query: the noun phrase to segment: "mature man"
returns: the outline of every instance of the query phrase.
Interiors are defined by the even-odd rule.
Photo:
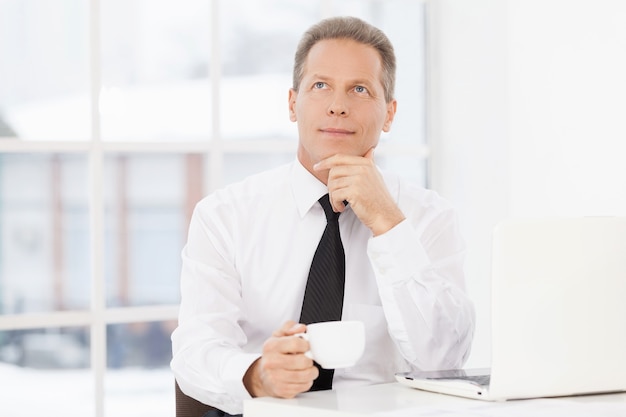
[[[292,88],[289,93],[289,117],[298,124],[299,143],[295,162],[253,176],[209,195],[197,205],[190,225],[188,242],[183,252],[182,291],[179,325],[172,336],[174,355],[171,366],[183,392],[216,408],[214,416],[241,412],[244,399],[257,396],[291,397],[311,389],[391,381],[395,372],[412,369],[439,369],[460,367],[469,355],[474,326],[474,309],[465,292],[463,270],[464,247],[453,208],[436,193],[407,183],[392,173],[377,169],[374,154],[381,132],[390,130],[398,105],[394,99],[395,57],[392,45],[382,31],[354,17],[326,18],[305,33],[296,52]],[[339,320],[361,320],[366,326],[366,353],[353,367],[331,371],[320,370],[305,354],[309,342],[293,335],[306,329],[305,309],[325,310],[327,299],[339,298]],[[332,252],[341,254],[340,297],[322,294],[322,303],[307,303],[314,255],[326,225],[337,221],[341,240]]]

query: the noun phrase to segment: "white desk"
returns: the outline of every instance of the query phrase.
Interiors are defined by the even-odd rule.
[[[361,417],[365,416],[388,417],[422,416],[453,417],[461,416],[486,417],[536,416],[545,417],[563,416],[574,417],[591,416],[596,417],[626,417],[626,393],[603,395],[594,395],[545,399],[521,400],[501,402],[488,402],[426,392],[409,388],[397,383],[391,383],[353,388],[341,388],[336,390],[304,393],[293,399],[257,398],[244,402],[244,417]]]

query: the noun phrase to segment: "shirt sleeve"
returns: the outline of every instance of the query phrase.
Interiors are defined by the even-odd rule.
[[[220,226],[210,220],[207,213],[220,216],[220,211],[213,206],[210,211],[199,205],[192,216],[187,243],[182,253],[181,296],[178,327],[172,334],[173,357],[171,367],[181,390],[200,401],[230,413],[240,413],[243,400],[251,397],[243,385],[243,375],[260,354],[245,352],[242,347],[246,344],[246,336],[238,324],[242,314],[240,281],[232,261],[232,242],[224,226],[228,221],[228,215],[222,215]]]
[[[469,355],[475,326],[475,314],[473,306],[465,291],[463,267],[465,246],[459,232],[456,214],[450,209],[425,212],[411,216],[386,233],[370,239],[368,243],[368,256],[374,269],[383,308],[391,336],[402,355],[411,365],[421,370],[452,369],[461,367]]]

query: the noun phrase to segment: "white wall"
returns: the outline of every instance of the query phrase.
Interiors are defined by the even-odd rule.
[[[618,0],[579,1],[575,0],[433,0],[429,2],[431,22],[430,135],[433,146],[432,186],[458,207],[465,236],[468,244],[467,273],[468,289],[476,304],[478,324],[473,351],[467,367],[488,366],[491,354],[489,342],[490,330],[490,243],[492,227],[502,218],[554,215],[626,215],[626,163],[621,162],[626,154],[626,21],[626,2]]]
[[[563,0],[509,1],[510,42],[509,55],[510,124],[512,199],[513,213],[588,215],[626,214],[626,70],[626,3],[622,0],[569,1]]]

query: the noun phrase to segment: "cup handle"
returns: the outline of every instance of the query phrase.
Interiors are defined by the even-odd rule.
[[[294,336],[301,338],[308,341],[310,340],[307,334],[303,332],[299,333],[294,334]],[[305,356],[306,356],[309,358],[314,360],[311,350],[307,350],[309,351],[305,352]]]

